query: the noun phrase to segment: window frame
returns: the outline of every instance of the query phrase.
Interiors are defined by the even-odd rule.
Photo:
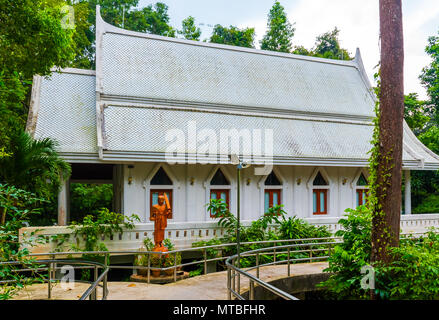
[[[169,200],[171,207],[171,212],[169,216],[168,215],[168,219],[172,219],[173,217],[173,189],[165,189],[167,188],[161,189],[152,189],[151,187],[150,192],[150,209],[149,220],[152,221],[154,221],[150,218],[152,218],[153,197],[152,198],[153,193],[159,192],[158,193],[160,194],[162,191],[163,193],[165,192],[169,194]]]
[[[328,188],[313,188],[312,193],[312,207],[313,215],[327,215],[328,213]],[[324,195],[324,211],[320,211],[321,206],[320,201],[320,194],[323,193]],[[316,192],[316,207],[317,211],[314,211],[314,207],[313,203],[314,199],[314,195]]]
[[[364,192],[368,195],[366,195],[366,199],[365,204],[367,203],[368,199],[369,188],[367,187],[357,187],[356,190],[355,197],[356,207],[358,207],[361,205],[363,205],[363,194]],[[358,198],[357,196],[358,194]],[[357,201],[358,199],[358,203]]]
[[[264,212],[265,210],[265,195],[267,191],[269,194],[269,201],[268,208],[274,207],[273,206],[273,193],[277,193],[278,195],[278,205],[282,205],[282,188],[266,188],[265,187],[263,196],[264,195],[263,199],[264,203]],[[266,213],[265,211],[264,214]]]
[[[224,192],[226,193],[226,204],[229,211],[230,209],[230,189],[217,189],[211,188],[209,194],[210,200],[212,199],[211,197],[212,193],[216,193],[217,197],[217,199],[221,199],[223,198],[218,198],[218,194],[220,194]],[[214,215],[213,216],[210,210],[209,213],[209,214],[211,218],[216,218]]]

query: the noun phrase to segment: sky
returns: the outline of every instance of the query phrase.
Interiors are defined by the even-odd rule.
[[[342,47],[347,49],[354,57],[356,48],[360,49],[365,68],[371,82],[380,58],[379,37],[379,0],[279,0],[286,10],[290,22],[294,23],[296,30],[293,40],[293,45],[301,45],[309,49],[313,47],[317,36],[337,27],[340,31],[339,38]],[[194,17],[196,22],[203,32],[201,39],[209,38],[214,24],[220,24],[224,26],[254,27],[256,32],[256,48],[260,47],[259,42],[265,33],[268,13],[275,0],[159,0],[169,5],[170,24],[177,29],[181,29],[181,21],[190,15]],[[404,80],[405,94],[416,92],[422,100],[427,98],[426,92],[418,78],[423,68],[429,64],[431,60],[424,50],[429,36],[437,35],[439,28],[439,0],[402,0],[403,11],[404,47],[405,53]],[[139,8],[159,1],[140,0]]]

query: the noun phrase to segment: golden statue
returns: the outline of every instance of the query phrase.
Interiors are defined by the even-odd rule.
[[[152,216],[151,218],[154,222],[154,242],[155,244],[154,251],[168,251],[166,247],[164,247],[163,242],[165,234],[165,230],[167,226],[167,220],[171,213],[171,207],[167,195],[164,193],[160,193],[158,197],[158,204],[152,206]]]

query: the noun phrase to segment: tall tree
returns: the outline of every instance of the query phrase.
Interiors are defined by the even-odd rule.
[[[12,3],[7,0],[0,0],[0,130],[0,149],[4,146],[7,153],[11,135],[17,133],[24,128],[28,110],[27,103],[33,74],[47,75],[51,73],[51,68],[55,66],[66,67],[71,63],[74,57],[75,48],[73,38],[74,30],[63,27],[62,22],[65,16],[61,9],[66,3],[61,0],[46,1],[42,0],[17,0]]]
[[[229,45],[245,47],[254,48],[254,44],[255,30],[254,28],[248,28],[240,29],[234,26],[230,26],[229,28],[224,27],[219,24],[215,26],[209,42]]]
[[[262,40],[261,41],[261,49],[266,50],[282,52],[290,52],[292,48],[292,40],[291,40],[295,33],[295,29],[292,24],[288,20],[287,15],[283,6],[277,0],[272,7],[268,15],[267,31]]]
[[[379,131],[377,135],[378,140],[374,142],[374,152],[376,158],[372,160],[371,169],[371,185],[372,211],[373,215],[372,224],[372,250],[371,259],[372,263],[380,262],[389,263],[392,259],[388,249],[399,245],[401,202],[402,159],[402,147],[404,104],[403,77],[404,52],[403,45],[402,8],[400,0],[379,0],[381,46],[381,74],[379,96],[379,113],[378,117]]]
[[[189,17],[183,20],[182,23],[182,30],[178,31],[178,35],[179,34],[183,35],[184,38],[188,40],[194,40],[199,41],[201,34],[201,29],[195,26],[195,18],[191,16],[189,16]]]

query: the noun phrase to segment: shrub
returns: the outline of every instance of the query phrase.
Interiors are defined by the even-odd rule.
[[[413,213],[417,214],[426,213],[435,213],[439,212],[439,195],[434,194],[430,194],[424,199],[422,201],[420,205],[413,209]]]
[[[202,241],[191,244],[194,247],[209,246],[224,243],[235,243],[237,239],[236,229],[239,228],[240,232],[241,252],[267,247],[272,247],[274,243],[256,244],[244,244],[247,242],[255,242],[269,240],[316,238],[330,237],[331,234],[325,226],[319,227],[312,225],[303,220],[296,217],[285,217],[287,213],[283,209],[283,205],[274,206],[257,220],[252,222],[249,227],[238,226],[238,222],[236,218],[228,209],[226,204],[220,200],[213,199],[206,207],[218,218],[218,225],[225,229],[225,235],[221,238],[215,238],[208,241]],[[227,256],[236,254],[236,246],[231,246],[221,249],[207,249],[208,258],[218,257],[218,255]],[[244,267],[254,265],[256,258],[254,257],[241,258],[240,265]],[[272,262],[274,258],[273,255],[260,255],[260,264],[265,263]],[[279,260],[286,258],[286,255],[279,254],[275,256]],[[304,253],[295,255],[294,252],[291,257],[303,257]],[[222,261],[217,263],[223,270],[225,266]]]
[[[19,229],[25,226],[33,215],[40,213],[40,204],[46,201],[38,197],[34,194],[10,185],[0,184],[0,262],[11,261],[23,262],[26,266],[32,270],[33,279],[17,271],[22,266],[18,265],[0,265],[0,280],[16,280],[8,285],[0,284],[0,300],[9,299],[26,285],[42,281],[45,277],[39,274],[37,269],[38,265],[34,258],[30,258],[28,248],[20,248],[19,237]],[[30,246],[34,245],[33,238],[37,232],[35,231],[26,236],[28,240],[24,240],[21,244]],[[45,239],[39,239],[38,242],[44,242]]]
[[[343,238],[343,243],[336,245],[329,259],[329,267],[323,271],[333,273],[327,281],[323,282],[320,286],[325,288],[340,299],[347,299],[352,298],[356,299],[367,298],[369,293],[361,288],[361,280],[363,276],[360,271],[362,267],[370,264],[371,244],[371,226],[372,216],[369,210],[364,206],[360,206],[356,209],[346,209],[347,214],[346,218],[338,220],[343,229],[336,232],[335,235]]]
[[[439,299],[439,235],[432,229],[429,233],[418,238],[402,238],[398,247],[388,249],[393,257],[392,263],[386,265],[379,263],[374,264],[375,276],[375,296],[379,299]],[[343,243],[337,245],[329,259],[329,267],[323,271],[333,273],[328,280],[319,285],[327,290],[338,299],[368,299],[370,291],[361,288],[361,281],[364,275],[360,273],[362,267],[370,264],[371,246],[371,233],[372,219],[369,211],[364,205],[354,210],[348,209],[348,217],[339,221],[344,229],[335,234],[343,238]]]
[[[432,230],[427,235],[422,237],[416,241],[402,241],[400,247],[390,249],[394,258],[393,263],[389,266],[382,267],[379,271],[380,282],[386,285],[381,289],[383,297],[391,299],[398,299],[435,300],[439,299],[439,235]]]

